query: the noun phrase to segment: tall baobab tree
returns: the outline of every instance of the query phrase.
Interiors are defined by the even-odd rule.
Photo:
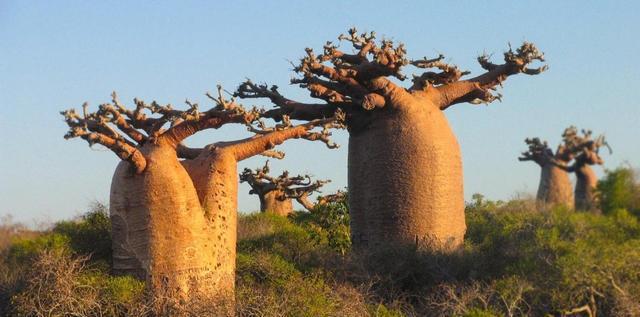
[[[293,212],[292,200],[293,198],[309,211],[313,210],[315,205],[309,200],[309,196],[313,193],[318,191],[323,185],[329,182],[328,180],[318,180],[312,183],[310,175],[304,175],[290,176],[288,171],[285,171],[280,175],[276,177],[269,175],[270,169],[267,161],[263,167],[252,170],[246,167],[240,175],[240,181],[248,183],[251,187],[250,194],[255,194],[259,196],[260,202],[260,210],[263,212],[268,212],[283,216],[287,216]]]
[[[579,135],[576,127],[573,126],[564,131],[563,137],[566,147],[571,149],[575,154],[574,163],[567,168],[568,171],[576,173],[575,200],[575,207],[577,210],[596,211],[598,207],[595,195],[595,191],[598,180],[596,175],[590,165],[602,165],[604,161],[599,154],[600,147],[605,146],[611,151],[603,134],[592,140],[592,130],[582,130],[582,135]]]
[[[533,44],[525,42],[515,50],[510,49],[504,54],[504,64],[493,64],[487,55],[479,56],[478,61],[487,72],[474,77],[462,79],[470,73],[444,62],[444,56],[411,60],[407,58],[405,46],[388,40],[376,41],[375,32],[359,33],[353,28],[346,34],[337,38],[352,45],[354,52],[345,52],[332,42],[326,42],[322,54],[317,54],[310,48],[306,48],[306,54],[293,69],[299,76],[291,81],[309,91],[312,97],[319,99],[319,103],[302,103],[282,96],[277,87],[247,81],[239,86],[236,95],[245,98],[268,98],[276,107],[264,115],[279,120],[284,114],[293,119],[310,120],[329,116],[338,108],[346,112],[349,135],[348,164],[348,184],[352,239],[355,247],[375,249],[384,244],[418,244],[446,250],[456,249],[462,244],[465,230],[462,166],[459,145],[442,111],[458,103],[489,103],[502,97],[491,92],[511,75],[521,74],[536,75],[544,71],[547,67],[529,68],[531,62],[544,60],[543,55]],[[404,88],[392,79],[403,80],[408,78],[400,71],[406,66],[428,70],[414,77],[410,87]]]
[[[222,90],[218,86],[218,96],[206,95],[215,102],[215,107],[201,113],[197,104],[188,102],[188,110],[176,110],[171,107],[135,100],[135,110],[128,109],[119,101],[114,92],[112,103],[100,105],[98,111],[90,113],[84,103],[82,115],[72,109],[62,112],[70,129],[65,138],[82,138],[91,145],[100,144],[111,150],[122,159],[113,176],[110,199],[110,215],[112,222],[113,250],[113,268],[116,273],[132,274],[147,281],[147,285],[156,300],[158,311],[171,306],[178,310],[188,309],[196,301],[211,303],[218,310],[215,315],[233,315],[237,216],[237,162],[262,153],[269,154],[272,148],[289,139],[298,138],[321,141],[332,147],[329,129],[340,126],[341,113],[294,126],[283,116],[283,123],[270,128],[260,119],[264,111],[256,109],[247,109],[233,100],[227,100],[222,97]],[[230,123],[245,124],[255,135],[242,140],[215,143],[201,149],[187,148],[182,141],[204,129],[215,129]]]
[[[537,193],[537,201],[544,205],[561,205],[573,209],[574,199],[572,187],[567,168],[575,154],[564,144],[559,145],[555,153],[548,147],[547,141],[542,141],[538,138],[528,138],[524,141],[528,146],[528,150],[522,153],[518,159],[521,161],[533,161],[541,167],[540,181]]]

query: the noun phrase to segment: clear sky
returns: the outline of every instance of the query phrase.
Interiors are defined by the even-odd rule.
[[[353,26],[405,43],[410,57],[435,56],[442,52],[453,63],[476,74],[481,71],[474,58],[486,50],[499,61],[508,42],[518,45],[523,40],[533,41],[546,55],[550,70],[536,77],[516,76],[505,82],[503,102],[484,106],[459,104],[446,111],[461,146],[464,159],[466,198],[477,191],[495,199],[507,199],[519,192],[533,193],[537,188],[539,169],[535,164],[517,162],[518,153],[525,149],[524,137],[541,136],[555,147],[564,128],[571,124],[605,133],[615,153],[603,156],[610,169],[626,162],[640,167],[640,68],[638,64],[640,21],[640,1],[533,1],[524,6],[521,1],[417,1],[400,4],[389,1],[175,1],[4,1],[0,2],[0,215],[12,214],[18,220],[69,218],[82,212],[92,200],[108,201],[110,178],[119,158],[98,146],[91,150],[83,140],[63,140],[66,127],[58,111],[88,102],[93,106],[110,101],[110,92],[116,90],[129,105],[134,97],[182,106],[186,98],[206,104],[204,93],[219,83],[231,91],[246,77],[279,85],[283,94],[305,101],[308,92],[287,84],[292,75],[288,61],[301,57],[306,46],[320,49],[325,41],[332,40]],[[346,186],[346,132],[337,132],[335,138],[344,147],[331,151],[316,142],[293,141],[282,147],[288,157],[282,162],[272,162],[272,170],[279,173],[285,166],[293,173],[308,173],[333,180],[326,193]],[[188,144],[201,145],[246,136],[242,128],[226,128],[197,135]],[[248,195],[248,185],[240,185],[239,207],[242,212],[257,209],[258,197]],[[240,168],[261,166],[263,157],[242,161]],[[257,105],[269,105],[265,100]]]

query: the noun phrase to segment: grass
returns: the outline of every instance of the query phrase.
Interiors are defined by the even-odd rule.
[[[633,200],[625,193],[625,204],[606,201],[610,208],[600,215],[560,209],[538,210],[532,201],[516,200],[505,202],[486,201],[479,195],[466,208],[468,230],[464,250],[454,255],[441,254],[406,248],[394,248],[372,254],[354,253],[349,249],[348,212],[344,204],[331,205],[311,213],[297,213],[287,218],[266,214],[243,215],[239,218],[236,298],[238,316],[562,316],[575,309],[589,309],[603,316],[640,316],[640,224]],[[144,284],[132,278],[111,276],[109,272],[110,254],[109,221],[104,206],[94,206],[91,212],[79,219],[57,223],[50,231],[32,232],[8,221],[0,227],[0,315],[19,316],[60,316],[74,314],[78,316],[145,316],[149,310],[144,298]],[[620,196],[619,182],[611,181],[618,187],[607,197]]]

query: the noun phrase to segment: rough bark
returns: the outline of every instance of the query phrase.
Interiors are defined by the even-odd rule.
[[[489,103],[502,97],[491,92],[510,76],[520,73],[534,75],[546,71],[546,66],[534,69],[527,67],[534,60],[544,61],[543,54],[529,42],[514,50],[509,49],[504,55],[505,64],[492,64],[486,55],[477,59],[486,72],[473,78],[461,79],[469,73],[443,62],[444,55],[433,59],[408,60],[404,45],[387,40],[376,42],[374,33],[359,33],[353,28],[345,35],[340,35],[338,39],[350,43],[356,51],[352,54],[346,53],[329,41],[323,48],[323,54],[317,55],[308,47],[305,55],[293,69],[301,76],[291,81],[310,91],[312,97],[322,100],[320,104],[307,104],[288,99],[279,93],[276,86],[258,85],[248,81],[240,85],[235,95],[245,98],[268,98],[277,107],[264,114],[275,119],[285,116],[294,119],[305,119],[322,117],[337,108],[345,111],[350,134],[348,168],[350,219],[354,246],[374,250],[388,242],[393,244],[428,245],[434,249],[453,250],[461,246],[465,230],[462,182],[462,168],[459,146],[442,111],[457,103]],[[407,78],[401,71],[407,64],[422,69],[436,69],[413,76],[413,85],[406,89],[391,81],[389,77],[403,80]]]

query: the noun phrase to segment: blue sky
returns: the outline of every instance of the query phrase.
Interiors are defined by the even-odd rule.
[[[412,58],[445,54],[449,61],[475,74],[481,71],[474,59],[484,51],[494,54],[498,61],[508,42],[517,45],[524,40],[533,41],[547,56],[550,71],[536,77],[516,76],[505,83],[503,102],[487,106],[457,105],[446,111],[461,146],[464,159],[466,197],[478,191],[493,199],[507,199],[518,193],[533,193],[537,188],[539,168],[532,163],[519,163],[516,158],[525,147],[523,138],[537,135],[556,145],[564,128],[572,124],[606,134],[615,152],[604,157],[610,169],[626,162],[638,167],[640,154],[640,68],[638,64],[640,20],[640,2],[550,1],[523,2],[509,1],[419,1],[400,4],[389,1],[229,1],[225,3],[190,1],[173,2],[115,1],[0,1],[0,178],[0,215],[11,214],[18,220],[69,218],[82,212],[92,200],[108,201],[109,185],[118,157],[97,146],[91,150],[83,140],[63,140],[66,128],[58,111],[87,102],[94,106],[110,100],[109,94],[115,89],[129,105],[133,97],[181,105],[186,98],[206,104],[204,93],[219,83],[231,90],[246,77],[279,85],[283,94],[302,100],[308,99],[306,91],[287,84],[292,75],[288,61],[302,56],[305,46],[320,49],[325,41],[332,40],[353,26],[405,43]],[[295,140],[282,147],[288,157],[279,163],[272,160],[272,170],[279,173],[285,166],[293,173],[309,173],[334,180],[326,189],[327,193],[346,186],[346,132],[337,132],[335,138],[344,147],[331,151],[318,144]],[[202,145],[247,135],[242,128],[226,127],[220,130],[202,133],[190,140],[190,145]],[[248,195],[248,186],[240,185],[239,207],[243,212],[257,209],[258,198]],[[254,158],[241,163],[241,168],[261,166],[264,158]]]

